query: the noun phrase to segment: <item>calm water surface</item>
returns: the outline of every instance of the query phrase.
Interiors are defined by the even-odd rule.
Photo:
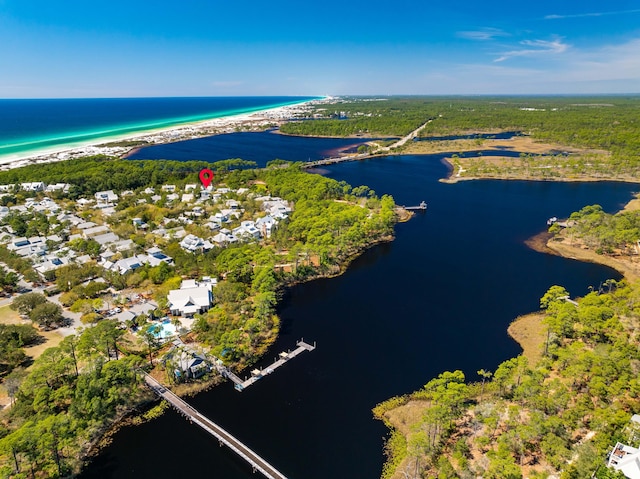
[[[273,130],[263,132],[246,132],[223,134],[195,139],[145,147],[129,155],[127,159],[152,159],[218,161],[233,158],[238,158],[256,162],[259,167],[265,167],[267,162],[277,159],[292,161],[310,161],[337,156],[342,152],[352,152],[360,145],[372,139],[316,138],[282,135]]]
[[[507,336],[506,327],[516,316],[537,309],[540,296],[553,284],[562,284],[574,295],[582,295],[607,278],[620,278],[616,272],[604,267],[537,253],[525,247],[522,241],[543,229],[548,216],[565,216],[585,205],[598,203],[611,212],[627,201],[638,186],[619,183],[567,183],[476,181],[449,185],[437,182],[448,172],[439,155],[390,157],[332,166],[325,174],[353,185],[367,184],[379,194],[391,193],[399,204],[414,205],[425,199],[429,205],[428,211],[397,227],[395,242],[374,247],[357,259],[343,276],[292,287],[280,308],[283,325],[281,337],[263,364],[270,363],[277,352],[293,347],[298,338],[318,342],[316,351],[305,353],[241,394],[228,384],[189,400],[193,405],[248,444],[290,478],[309,479],[379,478],[383,461],[383,438],[388,433],[382,424],[372,419],[371,408],[389,397],[413,391],[444,370],[462,369],[472,379],[479,368],[494,369],[501,361],[519,354],[520,348]],[[112,444],[88,467],[82,478],[131,478],[216,477],[230,479],[257,478],[242,460],[172,411],[153,422],[117,433]]]

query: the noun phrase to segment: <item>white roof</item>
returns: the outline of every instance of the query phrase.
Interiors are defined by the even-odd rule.
[[[629,479],[640,479],[640,450],[630,446],[625,445],[621,443],[617,443],[610,455],[608,466],[620,471]]]
[[[170,303],[170,309],[174,310],[178,309],[186,313],[194,312],[203,307],[210,307],[212,300],[212,293],[208,287],[197,287],[195,288],[172,290],[169,292],[168,299]],[[190,310],[195,307],[195,311]]]

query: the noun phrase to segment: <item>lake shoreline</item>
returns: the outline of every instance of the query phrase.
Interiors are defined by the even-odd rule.
[[[627,281],[634,282],[640,280],[640,263],[613,257],[598,254],[588,248],[567,244],[565,237],[544,230],[524,241],[525,245],[536,252],[558,256],[583,262],[590,262],[609,267],[619,272]],[[397,421],[397,415],[402,416],[402,411],[410,407],[414,393],[409,393],[402,396],[398,396],[387,399],[373,409],[374,417],[383,422],[388,429],[390,435],[385,442],[385,449],[389,453],[383,467],[383,478],[390,478],[395,479],[400,477],[398,473],[406,464],[405,458],[400,451],[394,449],[392,443],[398,443],[398,434],[406,441],[406,432],[401,429],[407,427],[403,421]],[[543,358],[543,350],[547,335],[547,328],[543,321],[545,313],[541,310],[528,313],[515,318],[507,328],[508,335],[519,345],[522,350],[520,354],[526,357],[530,364],[537,364]],[[640,198],[634,197],[618,211],[637,209],[640,205]],[[396,417],[396,422],[392,421],[391,417]],[[473,178],[481,180],[490,178]]]
[[[113,437],[119,430],[132,426],[139,425],[162,414],[169,406],[165,408],[152,418],[144,418],[146,411],[162,401],[158,396],[137,404],[120,414],[109,424],[105,426],[102,433],[91,441],[90,445],[80,458],[83,468],[76,473],[82,472],[90,464],[91,460],[100,454],[104,448],[110,445]],[[353,261],[370,249],[379,245],[392,242],[395,238],[395,233],[371,240],[365,245],[347,253],[345,257],[341,258],[335,268],[306,277],[292,280],[279,285],[278,290],[282,291],[298,285],[320,279],[328,279],[337,277],[345,273]],[[226,384],[230,387],[230,381],[222,378],[216,374],[205,381],[186,383],[171,386],[167,385],[175,394],[183,398],[192,397],[210,390],[215,387],[221,387]],[[254,362],[249,363],[235,372],[239,374],[250,369],[254,363],[264,358],[280,335],[280,330],[270,343],[264,345],[265,351],[256,358]],[[415,214],[401,207],[396,207],[397,223],[403,223],[409,221]]]

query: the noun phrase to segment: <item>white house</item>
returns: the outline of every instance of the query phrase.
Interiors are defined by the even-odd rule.
[[[211,308],[213,301],[213,296],[210,285],[201,285],[195,281],[183,281],[180,289],[170,291],[168,297],[171,314],[178,316],[191,317],[197,313],[202,313],[207,311]]]
[[[258,240],[261,236],[260,231],[256,227],[254,221],[243,221],[240,226],[233,230],[233,235],[239,238],[247,239],[252,240],[250,239]]]
[[[192,234],[187,234],[180,243],[180,246],[186,251],[192,252],[201,251],[207,251],[214,247],[208,240],[204,240]]]
[[[105,225],[97,225],[99,226],[94,226],[83,230],[83,235],[85,239],[87,239],[109,233],[110,231],[109,227]]]
[[[618,442],[610,454],[607,466],[622,472],[628,479],[640,479],[640,450],[636,448],[622,444]]]
[[[95,196],[96,201],[108,203],[112,203],[117,201],[118,199],[118,195],[113,192],[113,190],[108,190],[104,191],[96,192],[94,196]]]
[[[259,230],[263,238],[270,238],[272,233],[275,228],[277,224],[277,220],[269,215],[267,216],[257,219],[255,223],[256,228]]]
[[[144,263],[138,258],[134,256],[134,257],[122,259],[115,262],[115,263],[111,268],[112,270],[116,270],[120,272],[120,274],[124,274],[130,271],[134,271],[136,269],[140,268]]]
[[[46,187],[45,183],[41,182],[31,182],[29,183],[21,183],[20,187],[21,187],[22,190],[27,191],[32,191],[36,192],[40,191],[44,191]]]
[[[72,185],[65,183],[57,183],[54,185],[49,185],[46,187],[46,191],[49,192],[62,191],[63,193],[67,193]]]

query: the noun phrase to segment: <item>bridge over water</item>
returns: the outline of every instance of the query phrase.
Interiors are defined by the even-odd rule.
[[[251,465],[254,470],[259,472],[269,479],[286,479],[286,477],[265,460],[235,437],[206,417],[201,414],[194,408],[185,401],[173,393],[147,373],[145,373],[144,378],[145,382],[156,394],[164,399],[168,402],[179,412],[192,422],[196,424],[213,436],[220,442],[228,447]]]

